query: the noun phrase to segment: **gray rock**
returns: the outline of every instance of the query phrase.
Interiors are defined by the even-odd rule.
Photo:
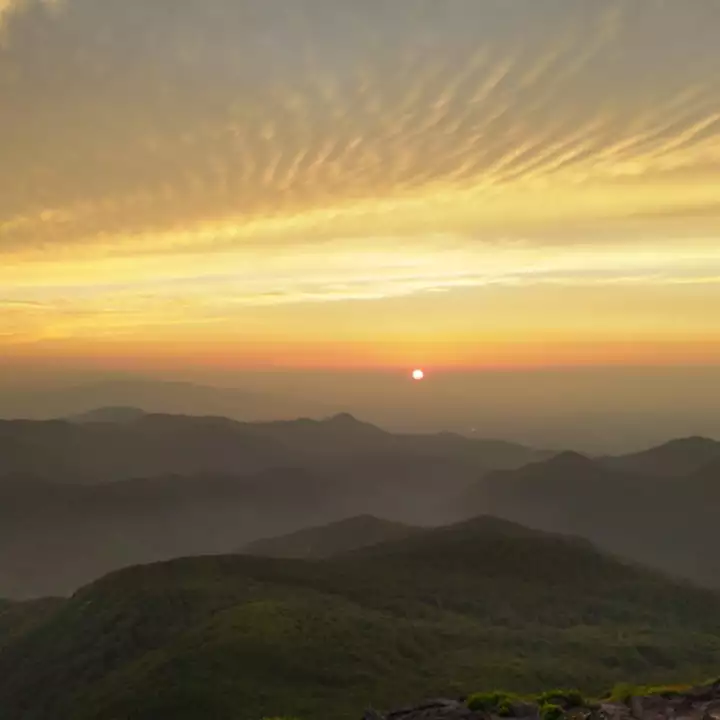
[[[521,719],[536,720],[540,715],[538,704],[528,702],[516,701],[510,704],[510,710],[512,717]]]
[[[383,719],[381,715],[378,720],[488,720],[488,716],[483,713],[469,710],[465,704],[456,701],[446,700],[434,700],[412,708],[408,708],[390,713]],[[367,720],[376,720],[372,716]]]
[[[686,692],[630,697],[627,702],[608,702],[580,708],[569,708],[567,714],[568,718],[582,717],[586,720],[720,720],[720,682],[694,688]],[[437,700],[383,715],[369,710],[362,720],[498,720],[484,712],[469,710],[463,702],[448,700]],[[511,705],[511,715],[521,720],[539,720],[538,706],[532,703],[516,702]]]
[[[600,707],[597,713],[600,720],[627,720],[631,717],[629,709],[627,705],[619,703],[601,703]]]

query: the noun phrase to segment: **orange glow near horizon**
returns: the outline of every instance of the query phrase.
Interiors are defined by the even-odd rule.
[[[457,344],[421,348],[398,344],[327,343],[301,347],[276,343],[254,348],[230,345],[184,346],[145,343],[131,346],[110,342],[89,344],[85,346],[53,344],[40,348],[15,348],[0,359],[0,366],[45,367],[47,357],[53,357],[53,369],[68,368],[122,372],[164,372],[180,373],[185,369],[200,369],[224,371],[282,370],[403,372],[407,365],[407,356],[424,355],[434,374],[468,371],[527,370],[611,367],[696,367],[720,365],[720,341],[709,343],[700,339],[692,341],[673,342],[650,342],[614,341],[575,343],[518,342],[501,344],[486,343],[459,349]]]

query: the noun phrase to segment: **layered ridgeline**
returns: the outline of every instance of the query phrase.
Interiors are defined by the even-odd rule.
[[[369,515],[363,515],[345,519],[322,526],[309,528],[278,537],[263,539],[252,542],[240,549],[245,554],[281,558],[322,559],[394,540],[404,539],[424,530],[420,528],[386,520]]]
[[[609,551],[702,583],[720,587],[720,556],[716,551],[717,509],[720,505],[720,443],[701,437],[672,442],[645,452],[618,458],[591,459],[575,453],[566,453],[519,469],[491,472],[482,477],[463,499],[459,509],[469,514],[488,513],[548,531],[583,535]]]
[[[89,585],[55,608],[30,606],[26,628],[0,645],[0,707],[6,717],[33,720],[199,719],[242,720],[287,716],[306,720],[359,720],[368,707],[402,707],[424,697],[463,697],[482,687],[501,687],[521,693],[536,693],[549,686],[577,687],[594,696],[618,682],[652,683],[717,674],[720,655],[720,596],[619,561],[601,553],[585,540],[546,534],[492,518],[480,518],[465,523],[422,532],[320,560],[292,560],[241,555],[184,559],[120,571]]]
[[[206,472],[228,474],[247,474],[278,467],[305,467],[340,468],[351,475],[380,461],[397,462],[399,468],[404,460],[413,459],[415,469],[433,464],[433,460],[455,461],[457,467],[475,472],[505,468],[516,468],[551,454],[504,441],[472,439],[451,433],[427,434],[393,434],[344,413],[324,420],[303,419],[287,421],[248,423],[217,417],[145,414],[134,409],[105,408],[68,420],[35,421],[23,420],[0,420],[0,475],[32,475],[49,481],[82,484],[99,484],[139,477]]]
[[[247,424],[222,418],[146,415],[132,408],[109,408],[67,421],[0,421],[0,596],[22,598],[69,593],[113,569],[182,556],[234,552],[247,542],[369,512],[406,523],[443,523],[455,520],[457,497],[489,469],[516,468],[547,454],[509,443],[467,439],[455,434],[403,435],[389,433],[344,414],[321,421],[306,420]]]
[[[453,434],[413,435],[393,434],[343,414],[319,421],[243,423],[226,419],[146,414],[134,407],[110,407],[62,422],[0,421],[0,596],[20,599],[69,593],[114,569],[186,556],[231,553],[258,539],[297,532],[303,528],[356,518],[350,525],[340,526],[329,552],[363,546],[353,538],[358,529],[372,536],[372,528],[358,528],[358,516],[377,515],[397,524],[401,536],[408,526],[445,524],[480,514],[492,514],[540,529],[586,537],[610,552],[710,586],[720,587],[720,561],[715,550],[715,510],[720,500],[720,443],[700,437],[680,440],[630,456],[591,459],[572,453],[554,454],[504,442],[472,439]],[[274,550],[258,545],[251,552],[290,557],[323,557],[328,551],[305,534]],[[378,540],[396,537],[387,525],[379,529]]]

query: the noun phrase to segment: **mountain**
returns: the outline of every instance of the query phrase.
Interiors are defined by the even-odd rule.
[[[120,424],[104,423],[77,424],[65,421],[0,421],[0,474],[26,474],[57,482],[92,484],[148,476],[176,474],[188,475],[205,472],[250,474],[272,467],[293,465],[294,455],[278,441],[253,431],[253,427],[222,418],[203,418],[156,415],[144,415],[133,421]]]
[[[283,536],[255,541],[242,548],[242,552],[246,554],[280,558],[320,559],[397,539],[401,539],[423,530],[419,528],[378,518],[371,515],[361,515],[342,520],[319,527],[309,528]]]
[[[67,418],[69,421],[82,424],[87,423],[122,423],[135,421],[146,415],[145,411],[139,408],[122,406],[116,407],[107,407],[99,408],[75,415]]]
[[[588,538],[608,551],[702,583],[720,587],[720,563],[714,550],[715,509],[720,501],[720,459],[687,475],[676,477],[649,473],[649,459],[663,456],[687,445],[681,441],[662,448],[656,452],[633,457],[632,471],[619,469],[614,464],[569,453],[516,470],[498,471],[487,474],[464,497],[463,504],[468,514],[486,512],[550,532],[570,533]],[[685,453],[683,468],[701,464],[698,456],[691,463]],[[642,457],[642,472],[636,461]]]
[[[0,649],[10,644],[15,640],[41,624],[63,605],[65,601],[59,598],[46,598],[38,600],[21,602],[13,602],[5,600],[0,600]]]
[[[462,696],[484,685],[531,693],[547,686],[576,686],[597,693],[618,681],[661,682],[674,677],[706,676],[715,671],[720,645],[720,596],[612,559],[582,540],[545,534],[492,518],[478,518],[462,524],[428,531],[330,559],[308,561],[239,556],[193,558],[121,570],[82,589],[43,620],[0,649],[0,706],[8,717],[38,720],[188,719],[247,720],[285,715],[301,719],[358,720],[367,706],[390,707],[406,705],[419,697]]]
[[[93,483],[165,474],[191,474],[199,472],[247,473],[280,466],[311,467],[326,466],[353,467],[355,457],[366,460],[406,458],[453,463],[466,469],[465,475],[488,469],[520,466],[545,454],[523,446],[494,441],[472,440],[449,434],[427,435],[395,435],[343,414],[323,420],[303,419],[283,422],[243,423],[220,417],[144,414],[123,423],[48,421],[0,421],[0,474],[29,474],[55,481]]]
[[[165,476],[93,486],[57,484],[22,477],[0,483],[0,597],[27,598],[71,593],[80,586],[112,570],[131,565],[169,559],[180,556],[230,552],[241,544],[268,533],[281,533],[295,530],[308,523],[327,522],[345,509],[330,480],[302,469],[280,468],[243,476],[208,474],[189,476]]]
[[[82,383],[62,388],[50,387],[39,389],[28,389],[12,387],[0,387],[0,418],[49,419],[79,415],[95,408],[111,407],[139,407],[153,414],[174,414],[224,416],[245,421],[267,421],[280,417],[297,417],[306,415],[327,416],[335,410],[311,397],[296,397],[286,394],[281,395],[249,389],[214,387],[189,382],[163,381],[132,377],[89,383]]]
[[[110,407],[83,417],[80,421],[0,421],[0,567],[0,595],[21,598],[67,593],[100,575],[120,567],[190,555],[231,552],[251,541],[361,514],[379,515],[404,524],[440,524],[456,518],[455,500],[481,474],[496,467],[516,467],[545,454],[523,446],[443,434],[421,436],[393,434],[343,413],[323,420],[301,420],[246,424],[226,418],[144,414]]]
[[[720,460],[720,442],[715,440],[701,437],[690,437],[671,441],[663,445],[642,452],[611,458],[607,458],[603,461],[610,467],[625,471],[636,472],[665,477],[678,477],[687,475],[698,471],[715,460]]]

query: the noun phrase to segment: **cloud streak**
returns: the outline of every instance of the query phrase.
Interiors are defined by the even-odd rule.
[[[720,274],[717,249],[720,226],[720,11],[715,0],[675,3],[575,0],[461,0],[400,2],[339,0],[179,0],[171,5],[133,0],[0,1],[0,288],[0,327],[46,332],[128,332],[144,324],[217,321],[251,308],[397,298],[496,286],[593,287],[715,285]]]

